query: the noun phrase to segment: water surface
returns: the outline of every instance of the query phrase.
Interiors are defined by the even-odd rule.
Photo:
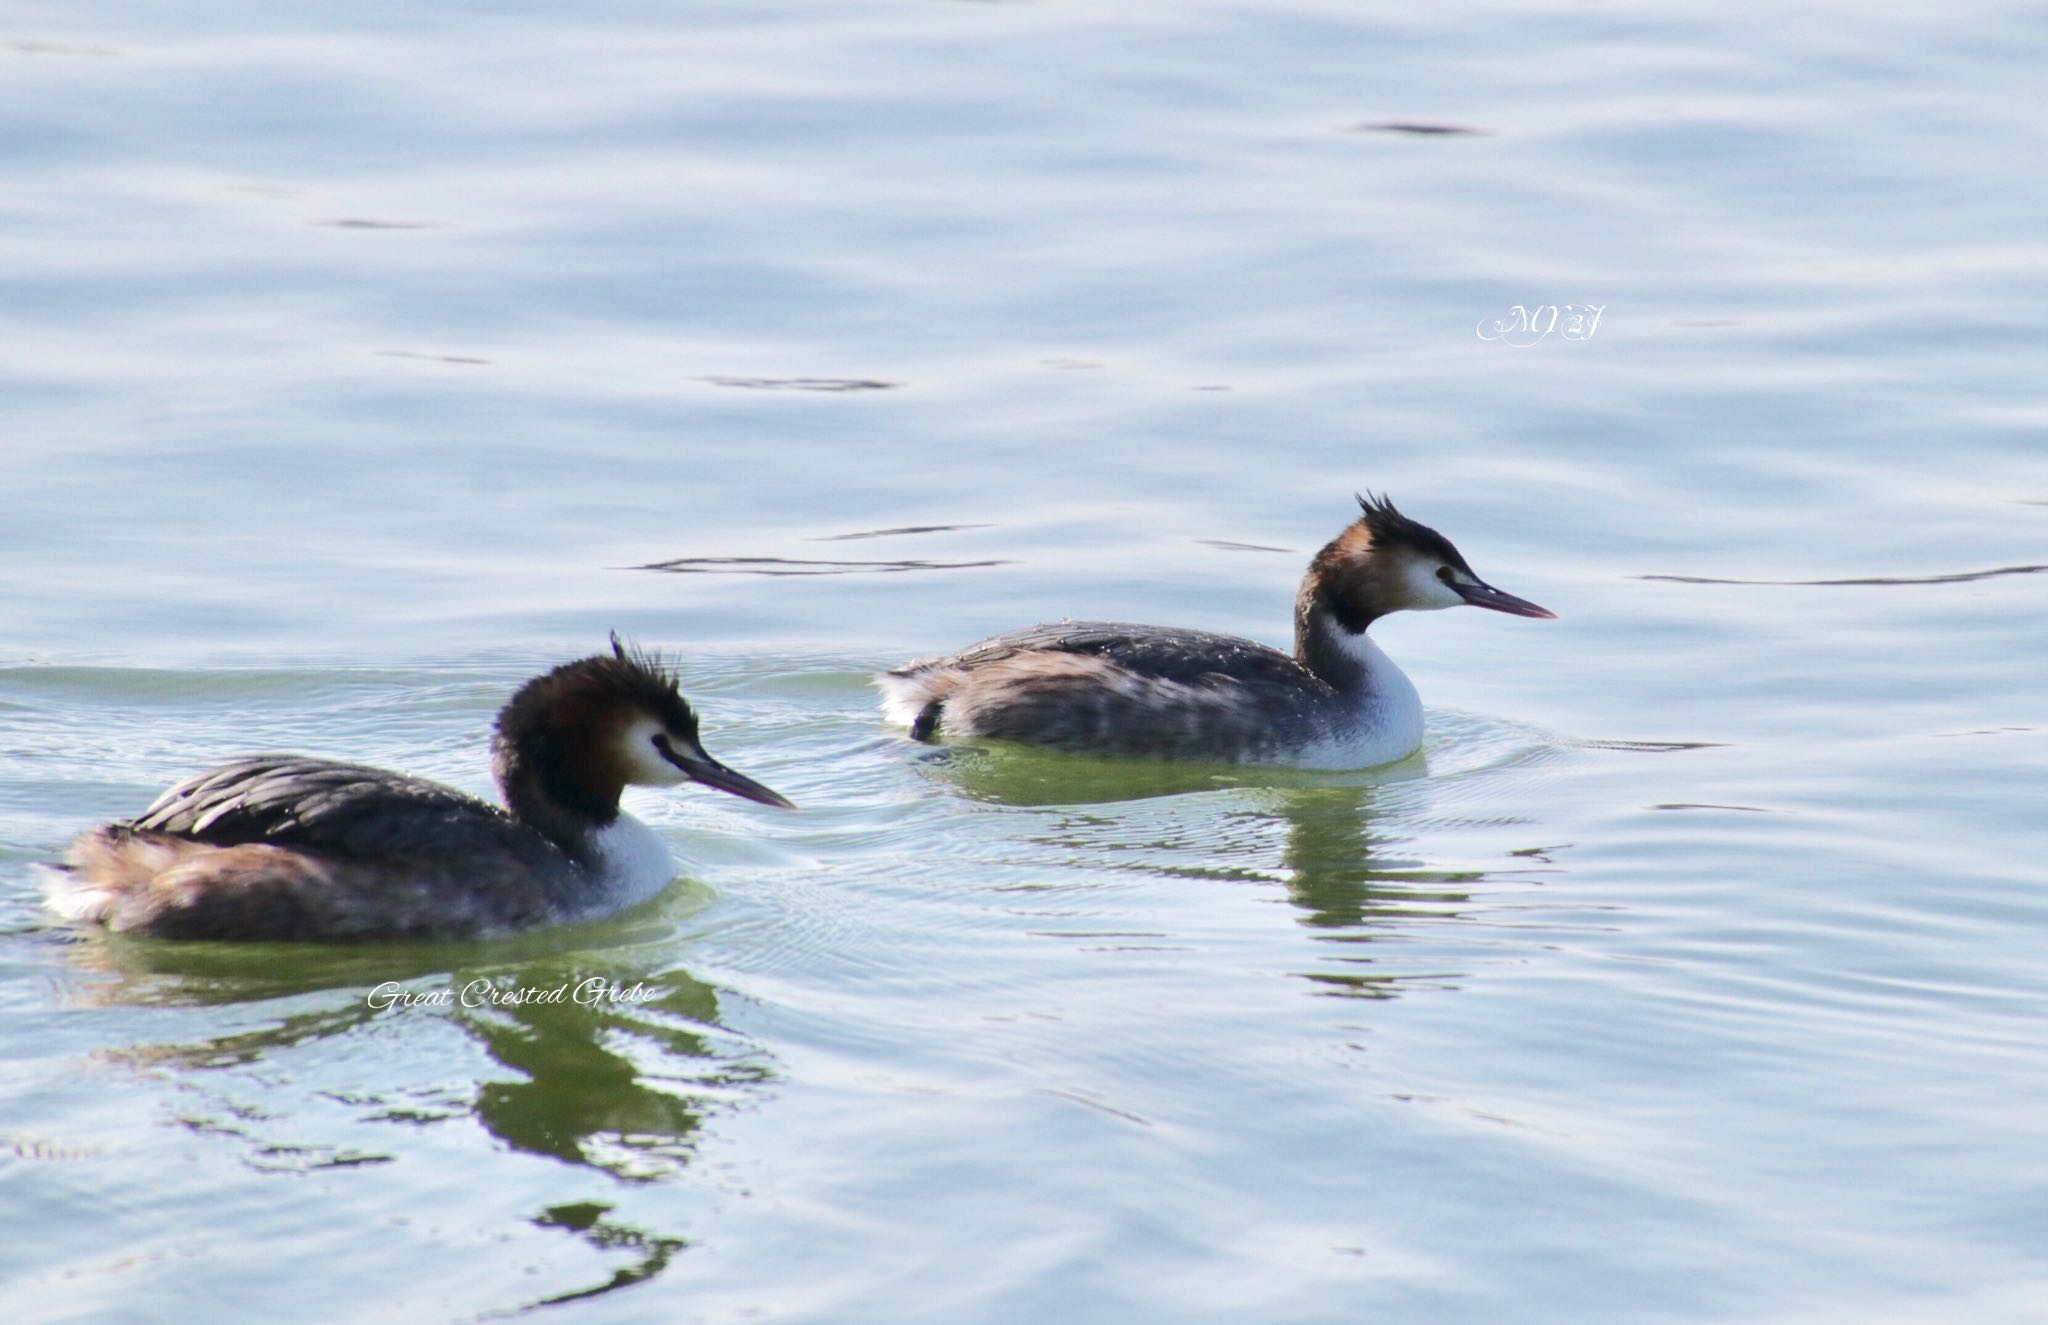
[[[16,8],[0,27],[0,576],[0,1157],[11,1193],[0,1267],[12,1318],[323,1318],[782,1321],[2031,1321],[2048,1301],[2048,911],[2039,852],[2048,705],[2039,647],[2048,540],[2040,304],[2048,290],[2036,10],[1997,3],[1792,14],[1767,6],[1456,6],[1410,17],[1306,0],[1265,3],[352,7],[346,15],[136,2]],[[340,949],[169,945],[71,935],[39,913],[31,865],[193,769],[242,748],[303,748],[487,788],[487,724],[511,686],[617,630],[680,658],[712,751],[803,804],[793,816],[687,791],[632,800],[687,864],[661,899],[612,920],[488,943]],[[1150,768],[911,747],[879,727],[868,673],[1002,629],[1067,616],[1180,623],[1284,642],[1295,578],[1364,488],[1385,491],[1557,623],[1451,611],[1375,626],[1431,706],[1426,751],[1388,770],[1320,775]],[[1481,339],[1513,307],[1601,306],[1591,338]]]

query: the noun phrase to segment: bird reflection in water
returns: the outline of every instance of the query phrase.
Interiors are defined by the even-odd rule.
[[[257,1171],[286,1173],[444,1160],[409,1148],[404,1130],[471,1118],[503,1148],[596,1173],[632,1188],[678,1178],[691,1162],[707,1115],[741,1101],[771,1078],[764,1059],[720,1030],[718,992],[682,971],[658,968],[658,954],[642,952],[636,966],[631,942],[564,952],[557,932],[481,944],[345,946],[171,943],[100,936],[72,943],[72,1003],[102,1007],[243,1008],[285,998],[300,1006],[260,1025],[190,1042],[132,1045],[103,1057],[152,1074],[179,1072],[179,1125],[199,1134],[234,1136],[249,1147],[244,1162]],[[605,1199],[558,1200],[526,1216],[528,1226],[575,1237],[609,1264],[609,1277],[515,1304],[516,1311],[599,1295],[655,1279],[690,1242],[680,1234],[636,1226]],[[389,1070],[367,1091],[353,1068],[348,1086],[334,1087],[337,1054],[317,1055],[318,1045],[355,1036],[384,1036],[395,1019],[413,1052],[380,1052]],[[453,1025],[488,1057],[451,1083],[451,1067],[462,1060],[438,1040]],[[565,991],[561,998],[521,998],[526,991]],[[346,1110],[336,1138],[335,1105]]]
[[[1346,969],[1302,973],[1329,993],[1387,999],[1417,984],[1446,982],[1458,978],[1455,973],[1406,971],[1396,974],[1375,969],[1382,964],[1365,947],[1420,923],[1458,919],[1471,901],[1470,886],[1488,879],[1483,871],[1430,870],[1421,861],[1401,858],[1388,851],[1399,840],[1389,835],[1374,839],[1371,824],[1375,787],[1357,786],[1314,791],[1292,790],[1276,793],[1278,813],[1288,821],[1287,843],[1281,857],[1291,901],[1302,910],[1301,922],[1318,930],[1317,938],[1350,947],[1333,961]]]
[[[1074,758],[1009,747],[953,748],[928,753],[919,767],[973,799],[1018,807],[1061,811],[1053,831],[1033,837],[1039,844],[1087,854],[1086,866],[1194,879],[1281,884],[1315,939],[1342,946],[1319,955],[1334,968],[1297,972],[1328,994],[1386,999],[1416,985],[1454,982],[1459,972],[1390,970],[1368,947],[1422,924],[1460,919],[1472,903],[1471,887],[1493,877],[1483,871],[1433,869],[1400,851],[1404,837],[1392,823],[1411,819],[1427,785],[1428,767],[1419,755],[1382,768],[1350,773]],[[1204,797],[1201,813],[1089,812],[1084,808],[1185,796]]]

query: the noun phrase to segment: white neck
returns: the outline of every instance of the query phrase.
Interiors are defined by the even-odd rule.
[[[1332,633],[1341,650],[1364,672],[1363,683],[1344,692],[1342,703],[1348,711],[1327,739],[1306,753],[1303,766],[1337,769],[1366,767],[1400,760],[1420,747],[1424,731],[1424,714],[1418,691],[1403,671],[1364,632],[1353,634],[1339,630]]]
[[[661,893],[677,874],[677,863],[665,843],[651,828],[622,810],[614,820],[593,835],[598,877],[604,891],[593,901],[592,912],[605,912],[631,906]]]

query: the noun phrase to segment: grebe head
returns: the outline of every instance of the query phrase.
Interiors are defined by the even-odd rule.
[[[1435,530],[1401,514],[1385,496],[1359,495],[1362,516],[1316,555],[1304,584],[1304,599],[1329,613],[1346,632],[1361,633],[1375,618],[1397,610],[1431,610],[1469,604],[1524,617],[1554,619],[1555,614],[1535,604],[1494,588],[1480,579],[1451,542]]]
[[[699,740],[697,717],[680,693],[675,673],[657,657],[625,646],[614,633],[611,653],[595,655],[562,665],[522,686],[499,713],[493,743],[494,767],[508,803],[518,810],[535,790],[560,807],[600,825],[616,817],[620,793],[626,785],[665,786],[692,781],[767,805],[795,808],[785,797],[710,757]]]

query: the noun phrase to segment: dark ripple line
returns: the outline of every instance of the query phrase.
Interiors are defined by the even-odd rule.
[[[121,53],[111,48],[63,43],[31,39],[7,41],[6,48],[16,53],[27,55],[87,56],[113,56]]]
[[[439,228],[437,223],[358,217],[343,217],[339,218],[313,220],[310,224],[334,228],[354,230],[385,231],[425,230]]]
[[[898,389],[905,385],[900,382],[877,379],[823,378],[781,378],[714,375],[699,379],[723,387],[768,390],[798,390],[824,392],[880,391]]]
[[[2027,564],[1976,571],[1923,576],[1890,576],[1800,580],[1745,579],[1663,574],[1646,574],[1632,577],[1643,580],[1698,584],[1789,587],[1881,586],[1956,583],[1975,581],[2002,576],[2040,573],[2048,570],[2048,564]]]
[[[1152,1121],[1140,1115],[1088,1097],[1076,1091],[1057,1087],[1040,1087],[1038,1093],[1066,1100],[1151,1130],[1154,1126]]]
[[[851,541],[891,536],[920,534],[978,529],[992,527],[986,523],[968,524],[944,524],[909,526],[814,537],[806,541]]]
[[[792,559],[773,557],[695,557],[642,564],[628,568],[687,574],[751,574],[771,576],[813,576],[995,567],[1014,563],[1003,559],[951,562],[919,560],[873,561],[840,561]]]
[[[1351,127],[1353,131],[1387,132],[1419,136],[1490,136],[1492,131],[1471,126],[1447,124],[1401,121],[1364,122]]]
[[[1681,741],[1677,742],[1591,739],[1574,743],[1581,747],[1629,752],[1660,753],[1724,747],[1728,743],[1701,741]]]
[[[1665,811],[1706,810],[1740,811],[1750,813],[1770,813],[1762,807],[1734,804],[1679,802],[1657,803],[1652,808]]]
[[[488,365],[492,363],[491,359],[476,356],[445,354],[400,350],[378,350],[373,352],[376,356],[400,358],[469,366]]]

